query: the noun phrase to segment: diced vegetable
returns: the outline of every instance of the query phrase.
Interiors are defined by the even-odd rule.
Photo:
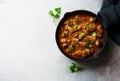
[[[90,49],[86,48],[85,51],[89,56],[90,53]]]
[[[82,37],[85,37],[87,35],[83,32],[81,33]]]
[[[65,48],[67,45],[67,43],[63,43],[62,46],[63,47]]]
[[[89,44],[89,49],[93,48],[93,45],[91,44]]]
[[[79,42],[80,46],[82,47],[86,47],[87,45],[87,43],[85,42]]]
[[[74,48],[74,44],[71,44],[69,50],[71,52],[72,52]]]
[[[80,47],[80,50],[82,50],[84,49]]]
[[[99,40],[96,40],[95,45],[98,46],[99,46]]]
[[[98,36],[97,35],[96,32],[93,32],[92,35],[94,37]]]
[[[73,26],[73,21],[71,19],[69,22],[70,27],[72,24]]]
[[[76,23],[73,28],[74,28],[75,31],[78,27],[78,25]]]
[[[89,22],[94,22],[96,18],[92,17],[90,17],[89,20]]]
[[[64,38],[68,37],[67,36],[67,35],[64,31]]]
[[[66,42],[66,38],[62,38],[60,41],[62,42],[60,43],[65,43]]]
[[[89,23],[86,23],[86,27],[88,31],[91,27]]]
[[[90,39],[86,39],[85,41],[88,45],[90,43]]]
[[[79,39],[77,38],[73,38],[73,41],[77,43],[79,42]]]

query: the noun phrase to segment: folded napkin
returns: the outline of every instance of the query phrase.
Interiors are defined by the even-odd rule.
[[[120,0],[104,0],[103,3],[101,10],[98,12],[98,16],[100,17],[103,22],[104,27],[107,29],[108,35],[108,36],[120,46]]]

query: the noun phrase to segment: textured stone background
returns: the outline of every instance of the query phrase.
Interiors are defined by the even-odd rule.
[[[108,39],[108,43],[102,54],[97,59],[90,61],[81,63],[87,68],[84,71],[75,73],[71,73],[66,67],[75,61],[73,61],[67,58],[59,51],[55,42],[55,34],[56,26],[53,22],[51,17],[48,15],[48,11],[55,8],[56,7],[62,7],[62,14],[60,20],[64,14],[64,13],[76,10],[83,9],[91,11],[95,13],[97,13],[100,9],[103,1],[101,0],[0,0],[0,81],[120,81],[120,70],[119,72],[120,64],[120,47],[115,44],[111,39]]]

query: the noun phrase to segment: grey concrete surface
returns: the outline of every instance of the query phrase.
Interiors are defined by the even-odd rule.
[[[60,17],[57,22],[58,23],[62,17],[63,17],[64,13],[76,10],[85,9],[97,14],[101,7],[103,0],[0,0],[0,81],[120,81],[120,70],[119,72],[120,64],[120,47],[113,42],[112,40],[108,39],[108,43],[106,47],[104,50],[103,54],[96,59],[91,61],[86,62],[82,62],[86,69],[80,72],[75,73],[71,73],[67,68],[67,66],[71,65],[72,62],[78,63],[67,58],[59,51],[55,41],[55,34],[56,26],[53,22],[52,18],[48,15],[49,10],[53,9],[56,7],[61,7],[62,9],[62,13]]]

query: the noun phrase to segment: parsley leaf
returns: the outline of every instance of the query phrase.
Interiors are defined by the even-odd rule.
[[[59,7],[60,8],[55,8],[53,12],[51,9],[48,13],[49,15],[53,17],[53,19],[58,19],[60,16],[61,12],[61,8]],[[56,12],[56,13],[55,14],[55,12]]]
[[[55,14],[54,18],[58,19],[59,18],[59,14]]]
[[[53,11],[50,10],[48,14],[52,16],[53,18],[54,16],[54,15]]]
[[[61,14],[61,7],[59,7],[57,8],[53,9],[59,14]]]
[[[68,66],[68,68],[72,73],[75,72],[81,71],[85,69],[82,65],[78,65],[74,63],[71,64],[73,65]]]

